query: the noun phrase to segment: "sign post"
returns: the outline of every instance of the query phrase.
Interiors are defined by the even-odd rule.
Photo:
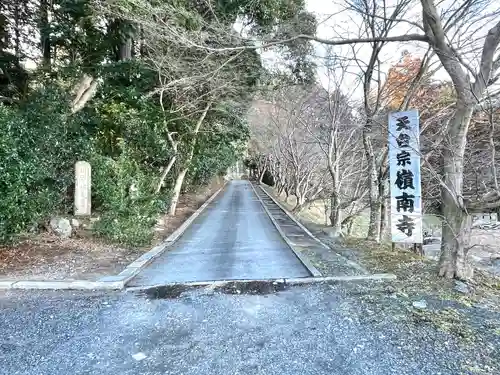
[[[91,166],[88,162],[84,161],[78,161],[75,165],[75,181],[74,204],[74,216],[91,216]]]
[[[417,109],[407,111],[390,113],[388,118],[389,136],[389,159],[391,206],[391,235],[393,243],[405,243],[422,244],[422,209],[420,163],[419,126],[419,117]]]

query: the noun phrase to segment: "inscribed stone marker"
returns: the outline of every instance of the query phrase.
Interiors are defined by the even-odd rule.
[[[90,216],[91,212],[91,167],[89,163],[85,161],[79,161],[75,163],[75,184],[74,207],[74,216]]]

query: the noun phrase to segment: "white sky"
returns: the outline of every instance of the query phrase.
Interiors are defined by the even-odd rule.
[[[339,37],[349,37],[354,38],[359,36],[358,31],[362,22],[360,18],[353,18],[352,12],[347,13],[343,8],[341,0],[306,0],[306,4],[307,10],[315,14],[318,20],[317,37],[327,39],[339,39]],[[405,49],[415,56],[424,56],[426,45],[421,43],[409,42],[407,43],[389,43],[384,46],[380,55],[383,64],[382,68],[383,74],[386,74],[390,67],[399,61]],[[341,56],[348,57],[353,57],[353,48],[355,48],[357,57],[367,64],[372,50],[368,44],[360,44],[355,46],[332,46],[330,51]],[[355,98],[361,97],[362,93],[358,75],[360,70],[353,60],[348,69],[351,72],[344,77],[344,90]],[[324,87],[328,89],[329,79],[325,69],[320,66],[318,69],[318,78]],[[411,27],[406,24],[401,24],[392,31],[391,35],[399,35],[407,33]],[[324,56],[326,52],[325,46],[315,42],[317,54]],[[407,16],[417,21],[418,13],[414,13]],[[396,0],[387,1],[388,7]],[[447,79],[446,73],[442,78]]]
[[[499,0],[493,0],[484,3],[486,7],[481,10],[477,7],[478,14],[468,14],[457,22],[447,33],[453,40],[454,47],[460,51],[462,59],[468,62],[473,68],[477,68],[480,58],[481,49],[484,37],[493,24],[497,22],[500,16]],[[326,39],[354,38],[359,36],[358,30],[361,23],[360,17],[353,16],[352,12],[343,11],[344,0],[306,0],[307,10],[315,14],[319,23],[316,36]],[[389,43],[384,46],[381,53],[383,64],[382,70],[385,74],[391,66],[399,61],[404,50],[409,51],[413,56],[422,57],[428,48],[427,43],[409,42],[403,43]],[[401,18],[421,25],[421,8],[420,1],[414,0],[406,14]],[[399,22],[388,35],[403,35],[410,32],[422,34],[424,32],[406,22]],[[352,93],[355,98],[362,95],[355,75],[349,75],[344,84],[344,92]],[[457,8],[463,4],[464,0],[441,0],[437,10],[444,14],[448,10]],[[367,62],[370,56],[371,50],[369,44],[361,44],[354,47],[358,58]],[[330,51],[341,56],[347,57],[352,56],[352,46],[332,46]],[[328,87],[328,78],[325,74],[326,69],[319,67],[317,75],[324,87]],[[435,80],[450,80],[445,70],[441,68],[434,75]],[[325,56],[326,52],[325,45],[316,43],[316,55]],[[386,0],[385,4],[390,8],[399,0]],[[359,68],[351,64],[353,73],[359,73]],[[438,62],[436,56],[433,61]],[[317,62],[321,64],[321,58]],[[440,67],[437,63],[434,67]]]
[[[358,32],[361,19],[348,19],[353,16],[351,12],[342,11],[342,0],[306,0],[306,9],[316,15],[318,21],[317,36],[324,39],[337,39],[351,37],[359,37]],[[353,57],[352,49],[355,47],[357,58],[367,63],[372,50],[368,44],[337,46],[328,46],[314,42],[318,66],[318,78],[323,86],[327,89],[333,85],[328,77],[326,69],[322,66],[325,62],[324,58],[327,54],[327,47],[331,53],[344,57]],[[399,61],[403,51],[407,50],[416,56],[424,56],[426,45],[421,43],[409,42],[407,43],[388,43],[381,52],[381,59],[384,63],[382,69],[385,74],[391,66]],[[362,92],[359,79],[360,69],[355,64],[355,60],[351,60],[343,81],[343,90],[355,99],[361,98]],[[277,57],[272,51],[260,53],[266,65],[272,65],[277,63]],[[407,33],[410,27],[402,23],[393,33],[395,35]],[[446,73],[441,73],[439,79],[447,79]],[[387,0],[388,4],[398,0]],[[417,12],[410,17],[418,17]]]

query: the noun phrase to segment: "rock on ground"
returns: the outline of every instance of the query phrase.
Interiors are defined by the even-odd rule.
[[[461,281],[456,280],[455,283],[454,289],[459,292],[463,294],[468,294],[469,292],[469,288],[467,284]]]
[[[55,217],[50,220],[50,226],[51,228],[57,236],[64,238],[68,238],[71,236],[72,232],[72,228],[70,220],[67,219],[62,217]]]
[[[412,306],[418,309],[425,309],[427,308],[427,304],[425,300],[419,300],[421,301],[417,301],[413,302]]]
[[[72,218],[71,221],[71,226],[76,229],[78,229],[80,227],[80,223],[78,219]]]

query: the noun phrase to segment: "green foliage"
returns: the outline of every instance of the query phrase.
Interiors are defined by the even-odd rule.
[[[95,149],[90,159],[93,167],[93,209],[99,212],[100,219],[94,227],[95,233],[110,240],[130,245],[143,245],[148,243],[153,235],[153,228],[159,215],[165,208],[166,198],[153,194],[155,185],[158,180],[160,168],[166,164],[173,153],[167,140],[163,114],[158,105],[150,99],[144,98],[144,91],[152,86],[153,78],[150,71],[137,61],[115,63],[108,66],[102,72],[103,86],[89,107],[85,109],[85,121],[87,129],[92,129]]]
[[[232,17],[233,23],[237,16],[245,18],[250,21],[253,28],[253,32],[261,35],[266,32],[272,31],[280,22],[288,21],[305,8],[305,0],[262,0],[258,1],[236,0],[222,0],[217,2],[217,9],[220,14]]]
[[[152,187],[158,178],[158,167],[166,161],[170,151],[166,145],[165,134],[158,119],[158,112],[151,104],[128,100],[133,93],[124,86],[119,95],[110,88],[102,93],[89,108],[75,116],[69,116],[69,106],[66,93],[54,85],[46,84],[44,88],[31,94],[29,100],[18,107],[0,106],[0,169],[2,173],[0,184],[0,241],[4,242],[48,219],[51,215],[71,212],[74,163],[79,160],[89,160],[93,169],[93,208],[102,218],[95,227],[96,234],[118,242],[134,245],[144,244],[151,239],[154,224],[166,201],[165,197],[154,196]],[[131,195],[129,190],[132,185],[137,187],[137,195]]]
[[[225,137],[217,134],[206,136],[200,137],[200,141],[195,153],[190,171],[190,185],[197,186],[202,186],[208,184],[215,176],[223,174],[230,166],[234,164],[240,155],[240,150],[238,146],[224,141]]]
[[[98,235],[117,242],[129,245],[145,245],[151,241],[153,234],[153,228],[160,213],[164,208],[164,202],[153,193],[152,184],[156,175],[147,172],[138,165],[127,153],[126,147],[123,143],[121,156],[115,159],[97,154],[90,159],[93,167],[93,198],[97,208],[101,213],[100,218],[94,226],[94,230]]]
[[[163,17],[182,35],[204,36],[199,42],[211,48],[225,47],[241,41],[232,27],[238,17],[250,26],[252,36],[262,37],[267,33],[289,37],[294,32],[310,32],[315,20],[304,13],[304,0],[270,0],[251,2],[239,0],[219,1],[210,4],[191,0],[126,0],[102,3],[91,0],[56,0],[34,7],[8,0],[9,6],[0,9],[0,192],[0,242],[8,241],[55,215],[72,213],[73,200],[74,162],[87,159],[92,165],[92,211],[101,217],[94,227],[96,234],[111,240],[132,245],[144,245],[152,238],[155,221],[165,209],[176,173],[190,163],[186,183],[191,186],[207,185],[214,176],[222,173],[241,157],[249,132],[243,118],[264,73],[259,54],[255,49],[208,53],[204,48],[174,43],[158,34],[146,41],[149,28],[135,24],[139,18],[164,26]],[[99,81],[96,93],[77,114],[72,114],[70,108],[76,82],[81,80],[84,73]],[[307,43],[298,42],[283,48],[286,62],[302,71],[306,68]],[[154,194],[162,170],[175,154],[167,132],[177,141],[178,151],[177,160],[161,194]],[[210,101],[211,107],[199,133],[194,136],[193,129],[200,112]],[[44,56],[43,63],[30,73],[24,66],[35,56]],[[284,21],[292,25],[289,30],[280,26]],[[159,87],[172,84],[167,90],[160,92]],[[40,35],[42,40],[33,41],[32,35]]]
[[[0,193],[3,197],[0,201],[0,239],[4,242],[10,240],[12,236],[24,230],[29,224],[36,223],[46,210],[52,194],[44,189],[33,190],[33,180],[37,178],[31,174],[36,167],[37,158],[32,155],[27,155],[31,151],[23,146],[23,137],[26,133],[27,125],[24,120],[14,111],[9,109],[4,106],[0,106],[0,169],[2,176],[0,183]]]
[[[28,73],[21,63],[21,52],[17,45],[21,42],[26,43],[21,33],[17,32],[14,38],[13,34],[14,27],[12,19],[15,18],[18,29],[27,26],[25,21],[26,13],[21,7],[16,7],[14,2],[20,0],[3,0],[0,4],[0,102],[11,99],[16,99],[23,98],[26,93],[28,81]]]
[[[25,70],[19,63],[19,59],[10,53],[0,50],[0,97],[18,99],[24,96],[27,90],[28,74]]]
[[[244,106],[239,107],[233,103],[226,103],[218,106],[212,117],[207,119],[206,127],[215,131],[203,132],[199,134],[192,163],[189,176],[190,184],[196,186],[208,184],[212,178],[223,173],[241,157],[245,148],[245,143],[249,138],[249,131],[248,124],[243,119]]]
[[[244,0],[234,0],[217,2],[219,12],[235,21],[237,16],[243,19],[250,27],[250,33],[262,38],[272,35],[273,40],[285,40],[301,34],[314,35],[317,27],[317,21],[315,16],[305,10],[305,0],[262,0],[255,2]],[[315,81],[315,75],[316,65],[311,57],[315,48],[309,40],[298,39],[276,47],[275,51],[282,56],[286,72],[294,83],[303,84],[308,84]]]
[[[115,39],[108,37],[106,28],[102,26],[102,23],[94,10],[96,5],[90,0],[55,0],[53,8],[53,21],[50,25],[51,44],[53,48],[57,50],[59,57],[57,61],[66,64],[69,62],[74,63],[78,63],[82,70],[89,71],[93,71],[104,58],[111,55],[110,49]]]
[[[168,113],[164,115],[156,99],[147,98],[144,93],[155,85],[155,78],[152,71],[139,62],[134,60],[107,65],[101,72],[103,82],[98,92],[90,104],[83,111],[82,121],[95,140],[95,145],[100,154],[112,157],[117,157],[121,155],[120,143],[126,140],[128,156],[145,168],[155,168],[159,169],[167,163],[173,152],[167,140],[167,132],[164,122],[170,120],[170,126],[174,127],[176,123],[171,121],[174,116]]]
[[[66,199],[73,181],[73,164],[85,151],[84,134],[72,121],[67,119],[64,93],[53,87],[49,86],[38,92],[34,93],[29,102],[25,103],[21,110],[0,106],[0,169],[2,177],[0,181],[0,241],[8,241],[31,226],[35,225],[49,217],[52,213],[67,210]]]

